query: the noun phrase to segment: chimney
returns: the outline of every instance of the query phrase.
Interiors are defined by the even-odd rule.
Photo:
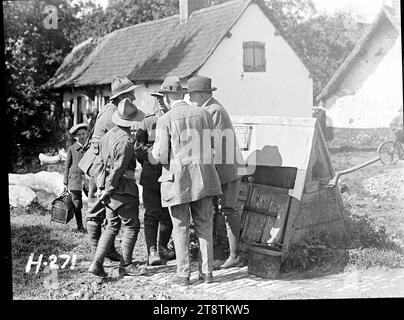
[[[201,9],[207,6],[207,1],[205,0],[179,0],[179,17],[180,23],[184,23],[187,22],[189,17],[193,11]]]

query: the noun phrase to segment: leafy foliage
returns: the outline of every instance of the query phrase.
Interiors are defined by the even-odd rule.
[[[317,11],[312,0],[271,0],[266,3],[279,23],[278,27],[287,39],[290,39],[294,49],[303,60],[313,77],[314,86],[313,95],[314,100],[336,70],[341,64],[352,50],[355,43],[362,32],[362,25],[355,22],[360,18],[349,11],[338,11],[331,15]]]
[[[57,145],[63,134],[61,119],[61,105],[59,96],[44,86],[44,84],[56,70],[63,60],[63,57],[71,50],[71,44],[67,42],[62,29],[46,29],[44,23],[46,15],[43,11],[46,5],[55,5],[61,13],[66,11],[69,3],[64,0],[54,0],[52,1],[26,1],[7,2],[3,3],[4,15],[5,49],[5,76],[8,81],[6,92],[7,114],[12,128],[10,141],[17,147],[12,149],[9,165],[9,169],[13,170],[19,150],[23,152],[19,155],[23,157],[27,148],[36,145],[46,146],[51,141]]]
[[[120,0],[112,1],[105,13],[101,6],[89,1],[82,1],[73,3],[69,0],[38,0],[34,1],[8,1],[3,3],[4,17],[5,49],[5,76],[8,82],[5,93],[7,109],[6,114],[9,120],[10,134],[10,151],[8,168],[9,172],[20,171],[37,164],[37,155],[41,152],[47,152],[50,148],[64,147],[69,137],[67,133],[69,125],[65,123],[66,115],[63,111],[61,97],[58,92],[51,91],[45,84],[54,74],[66,55],[72,50],[73,46],[91,37],[98,38],[116,29],[144,21],[161,18],[174,13],[178,9],[175,0],[165,1],[124,1]],[[59,20],[56,29],[49,29],[45,28],[44,20],[48,14],[44,10],[47,5],[56,5]]]

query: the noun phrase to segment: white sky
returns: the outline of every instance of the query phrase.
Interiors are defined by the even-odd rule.
[[[357,13],[361,14],[364,18],[366,22],[371,22],[378,12],[384,0],[312,0],[317,6],[319,10],[324,10],[330,13],[338,9],[344,8],[349,9]],[[108,5],[108,0],[92,0],[95,2],[101,4],[104,8]]]

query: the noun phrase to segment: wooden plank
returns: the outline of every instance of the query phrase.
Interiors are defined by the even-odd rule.
[[[284,233],[282,241],[283,245],[283,251],[286,255],[288,251],[291,244],[295,243],[295,236],[296,232],[294,227],[296,218],[298,216],[300,209],[300,203],[298,199],[294,197],[290,197],[290,203],[288,211],[288,215]]]
[[[333,192],[328,190],[322,190],[316,194],[312,194],[304,195],[305,201],[301,204],[300,211],[297,217],[296,216],[295,230],[302,228],[305,228],[337,219],[341,219],[341,213],[342,207],[341,207],[337,198]]]
[[[293,167],[269,166],[263,166],[259,165],[255,167],[255,171],[253,175],[254,179],[254,183],[263,185],[272,186],[285,189],[292,189],[294,188],[297,171],[297,168]]]
[[[246,221],[244,226],[243,227],[243,232],[241,236],[246,239],[257,242],[259,242],[261,236],[265,221],[265,216],[263,215],[257,215],[256,213],[247,211],[246,216]]]
[[[313,181],[306,183],[305,188],[305,193],[311,193],[316,192],[320,190],[320,184],[318,180],[314,181]]]
[[[276,211],[270,211],[270,208],[268,211],[266,210],[256,208],[249,206],[245,206],[245,209],[251,212],[255,212],[255,213],[267,216],[272,216],[270,217],[276,218],[278,216],[278,212]]]
[[[273,221],[273,223],[270,229],[264,229],[267,231],[263,237],[262,236],[261,242],[265,242],[269,244],[280,243],[283,241],[283,236],[285,231],[285,227],[287,222],[288,214],[290,203],[290,196],[281,195],[277,195],[273,200],[271,204],[274,207],[269,209],[274,210],[276,209],[278,213],[277,217]]]

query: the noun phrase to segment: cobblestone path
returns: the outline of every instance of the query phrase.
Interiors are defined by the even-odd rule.
[[[311,273],[291,275],[285,275],[275,280],[265,279],[248,274],[246,267],[214,271],[214,283],[206,284],[197,280],[198,271],[191,272],[191,286],[183,286],[170,283],[170,277],[175,274],[175,265],[150,268],[151,275],[143,278],[156,283],[169,285],[170,291],[182,292],[184,299],[194,298],[198,299],[245,300],[286,299],[319,299],[397,297],[404,297],[404,269],[383,270],[376,269],[324,275]],[[197,270],[197,264],[192,264],[192,270]]]

